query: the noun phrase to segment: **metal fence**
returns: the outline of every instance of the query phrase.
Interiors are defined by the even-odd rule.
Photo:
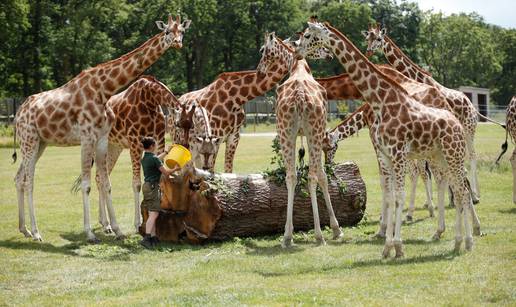
[[[12,124],[17,110],[18,110],[20,105],[24,102],[24,98],[2,98],[4,99],[0,99],[0,123],[5,124]]]
[[[274,96],[260,96],[244,104],[244,109],[246,113],[246,125],[250,125],[264,123],[274,124],[276,122],[275,113],[275,106],[276,102]],[[332,100],[329,101],[328,120],[345,118],[346,115],[354,111],[361,105],[361,101],[356,100],[338,101]],[[11,124],[17,111],[24,100],[24,98],[4,98],[0,100],[0,123],[5,124]],[[488,117],[500,122],[505,122],[506,114],[506,107],[490,105],[488,109]]]

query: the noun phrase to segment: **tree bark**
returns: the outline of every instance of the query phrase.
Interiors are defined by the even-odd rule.
[[[286,219],[287,203],[287,190],[285,184],[277,184],[257,174],[246,175],[223,174],[218,176],[224,183],[225,188],[216,191],[211,204],[217,206],[220,213],[214,218],[208,220],[206,214],[202,217],[201,211],[206,209],[208,203],[201,204],[200,198],[189,198],[193,205],[181,209],[189,212],[182,216],[175,214],[160,214],[156,225],[158,238],[165,241],[178,241],[181,232],[186,232],[189,241],[196,243],[203,241],[217,241],[229,239],[233,237],[245,237],[278,233],[283,233]],[[341,226],[354,226],[363,218],[366,206],[366,188],[356,164],[348,162],[335,166],[334,175],[329,181],[329,191],[335,215]],[[295,230],[306,230],[313,229],[313,215],[309,196],[296,195],[294,200],[293,221]],[[329,218],[322,193],[318,193],[318,206],[321,226],[329,226]],[[345,191],[341,191],[340,186],[345,186]],[[144,211],[144,221],[147,215]],[[197,214],[199,218],[192,216]]]
[[[213,240],[222,240],[234,237],[243,237],[279,233],[283,233],[286,219],[288,193],[285,184],[278,185],[264,178],[260,175],[251,175],[249,176],[239,176],[225,180],[234,192],[226,197],[219,197],[219,204],[223,212],[210,237]],[[335,176],[329,180],[329,191],[333,209],[340,226],[352,226],[357,224],[363,217],[366,205],[366,188],[356,164],[352,163],[346,163],[335,166]],[[293,222],[295,230],[308,230],[314,228],[312,209],[309,196],[296,195],[294,201]],[[318,206],[321,226],[329,226],[329,217],[322,194],[318,193]],[[346,191],[341,193],[338,186],[342,183],[346,185]]]

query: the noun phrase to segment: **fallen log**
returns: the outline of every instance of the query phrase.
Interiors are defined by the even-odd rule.
[[[278,233],[283,233],[286,218],[287,202],[287,191],[285,183],[279,184],[268,178],[258,174],[248,175],[220,174],[211,180],[201,179],[194,183],[192,188],[192,175],[188,179],[182,178],[171,185],[170,180],[164,179],[161,183],[163,194],[162,206],[165,212],[157,219],[157,234],[160,240],[178,242],[182,233],[186,233],[188,240],[193,243],[212,240],[224,240],[234,237],[245,237]],[[363,218],[366,206],[366,188],[356,164],[348,162],[336,165],[329,181],[329,191],[335,215],[341,226],[354,226]],[[308,230],[314,228],[310,197],[297,192],[294,201],[293,221],[295,230]],[[329,218],[322,194],[318,192],[318,205],[321,226],[329,225]],[[146,220],[146,211],[143,218]],[[197,184],[198,190],[194,189]]]

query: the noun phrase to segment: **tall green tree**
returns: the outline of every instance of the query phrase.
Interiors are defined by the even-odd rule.
[[[429,67],[435,78],[446,86],[454,88],[464,85],[483,87],[488,87],[495,76],[499,74],[502,68],[500,56],[496,49],[496,44],[487,27],[480,16],[474,13],[470,14],[453,14],[447,17],[438,12],[437,14],[427,14],[427,18],[423,24],[421,38],[419,42],[421,57]]]

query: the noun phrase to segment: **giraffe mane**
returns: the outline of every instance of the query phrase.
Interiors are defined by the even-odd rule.
[[[215,80],[219,79],[223,79],[232,76],[237,76],[251,74],[255,74],[258,72],[255,70],[247,70],[245,71],[226,72],[224,72],[220,73],[216,78]]]
[[[400,92],[404,93],[405,95],[409,96],[409,94],[406,89],[402,87],[399,83],[389,77],[379,70],[368,58],[364,56],[356,46],[344,35],[338,30],[330,25],[328,22],[324,22],[324,26],[325,26],[330,30],[338,37],[344,41],[348,44],[354,47],[356,53],[370,66],[373,71],[382,77],[385,81],[389,83],[393,86]]]
[[[420,72],[426,75],[431,77],[432,75],[427,71],[422,68],[411,60],[394,42],[388,35],[385,35],[384,39],[388,40],[387,41],[387,43],[391,44],[391,46],[394,50],[395,49],[403,55],[405,60],[413,67]]]

